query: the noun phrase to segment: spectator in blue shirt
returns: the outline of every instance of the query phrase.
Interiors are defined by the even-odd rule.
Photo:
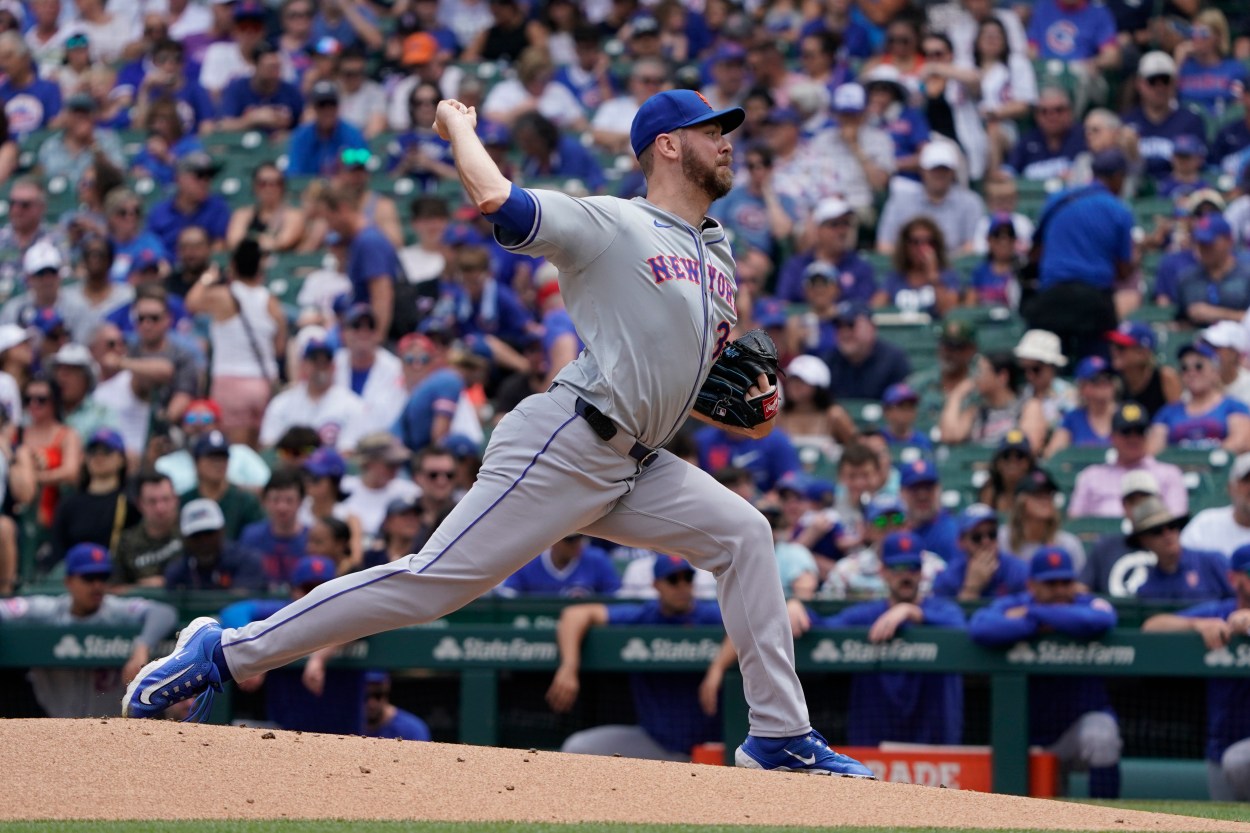
[[[390,675],[383,671],[370,671],[365,674],[364,728],[362,734],[367,737],[416,741],[431,741],[431,735],[427,724],[419,717],[390,703],[391,681]]]
[[[181,509],[180,522],[184,556],[170,561],[165,570],[165,586],[167,590],[243,590],[258,592],[265,588],[265,578],[259,557],[253,552],[226,542],[224,531],[226,523],[223,511],[216,501],[204,498],[197,498],[188,501]]]
[[[179,234],[186,228],[192,226],[203,227],[214,247],[224,244],[230,217],[230,209],[224,198],[211,192],[212,181],[221,168],[220,164],[204,151],[195,151],[178,160],[174,194],[153,206],[148,217],[147,229],[159,238],[166,252],[176,252]]]
[[[119,129],[146,126],[152,109],[157,102],[166,101],[174,103],[184,133],[194,135],[215,120],[216,114],[212,99],[199,82],[200,65],[187,61],[183,44],[173,40],[164,39],[153,43],[150,54],[123,67],[119,72],[110,100],[117,99],[124,103],[107,125]]]
[[[344,149],[367,149],[367,143],[361,131],[340,118],[339,111],[339,92],[332,81],[322,80],[314,84],[309,95],[314,114],[313,119],[293,131],[288,146],[288,176],[328,175],[337,171],[340,153]]]
[[[736,235],[737,240],[774,258],[778,253],[778,247],[791,241],[800,214],[797,204],[791,195],[777,193],[772,184],[773,153],[766,145],[755,145],[745,151],[746,181],[736,186],[708,212],[720,220]]]
[[[876,290],[876,282],[874,268],[859,255],[856,249],[857,224],[851,207],[841,198],[831,197],[819,201],[812,213],[811,222],[814,229],[814,240],[810,251],[790,257],[781,265],[777,281],[776,296],[783,301],[802,303],[808,301],[804,292],[810,268],[818,264],[833,274],[838,290],[835,300],[857,301],[866,304],[870,302]]]
[[[1243,116],[1220,127],[1215,136],[1209,154],[1209,161],[1220,168],[1221,172],[1236,176],[1241,166],[1243,153],[1250,145],[1250,85],[1244,85],[1239,99],[1244,111]]]
[[[1186,199],[1198,191],[1213,187],[1203,173],[1208,153],[1207,145],[1199,136],[1184,134],[1175,138],[1173,146],[1172,172],[1156,183],[1156,190],[1159,195],[1173,200],[1179,210],[1183,210],[1187,204]]]
[[[1064,770],[1089,770],[1091,798],[1118,798],[1120,788],[1119,763],[1122,744],[1118,723],[1101,678],[1032,677],[1029,686],[1029,743],[1047,747],[1059,760]],[[1053,633],[1080,640],[1096,639],[1117,625],[1116,611],[1106,600],[1081,592],[1070,554],[1058,547],[1043,547],[1034,554],[1029,565],[1027,591],[1000,599],[974,613],[968,629],[973,642],[990,647],[1006,647],[1042,634]]]
[[[1191,224],[1191,236],[1195,245],[1196,264],[1180,272],[1176,293],[1177,319],[1184,323],[1203,326],[1226,320],[1239,323],[1250,304],[1250,264],[1238,259],[1230,224],[1221,214],[1213,213],[1196,220]]]
[[[526,180],[580,180],[589,193],[599,193],[606,182],[604,171],[594,157],[578,139],[578,133],[562,132],[554,123],[535,110],[518,116],[512,127],[512,137],[521,153],[521,171]]]
[[[722,737],[718,716],[706,714],[700,703],[699,690],[702,675],[687,673],[639,674],[629,677],[638,726],[613,725],[596,727],[572,734],[561,747],[562,752],[605,755],[619,754],[625,757],[658,760],[689,761],[694,746]],[[638,604],[582,604],[565,607],[556,629],[561,652],[561,661],[546,695],[547,702],[557,714],[569,711],[577,699],[580,687],[578,671],[583,640],[592,627],[631,625],[666,626],[676,628],[695,626],[721,626],[721,614],[715,602],[696,600],[693,589],[694,569],[686,560],[668,555],[657,555],[653,575],[658,598]]]
[[[869,124],[885,131],[893,140],[896,169],[896,173],[919,182],[919,151],[930,139],[930,128],[924,113],[908,105],[910,95],[897,68],[889,64],[880,64],[857,79],[864,85],[867,95],[867,111]]]
[[[915,430],[920,394],[904,382],[891,385],[886,389],[882,397],[883,409],[883,435],[894,453],[906,448],[916,448],[925,455],[930,455],[934,449],[930,438]]]
[[[962,743],[963,713],[963,678],[957,674],[877,672],[852,675],[848,719],[848,742],[855,746],[877,746],[883,742],[942,744]],[[916,534],[905,531],[889,534],[881,544],[880,575],[888,591],[887,598],[855,604],[834,615],[821,617],[796,600],[788,602],[796,638],[811,628],[867,627],[869,642],[886,643],[915,627],[965,628],[964,612],[951,600],[923,596],[921,586],[923,545]]]
[[[410,370],[406,375],[411,385],[412,392],[404,409],[392,430],[411,451],[418,452],[429,445],[439,443],[449,432],[456,405],[465,386],[463,377],[448,365],[446,345],[423,334],[407,336],[400,350]]]
[[[271,588],[293,584],[292,575],[298,561],[307,554],[308,528],[298,521],[299,509],[304,496],[304,483],[300,473],[289,468],[275,471],[263,488],[261,504],[267,519],[250,524],[243,529],[239,539],[240,546],[252,551],[260,556],[266,579]]]
[[[1076,120],[1071,99],[1065,90],[1059,87],[1046,87],[1041,90],[1033,110],[1035,127],[1022,136],[1011,152],[1009,166],[1021,178],[1031,180],[1066,179],[1077,156],[1086,149],[1083,126]]]
[[[389,337],[394,311],[395,283],[403,273],[396,249],[380,228],[368,220],[362,209],[359,190],[352,183],[335,182],[320,194],[320,206],[324,212],[330,230],[338,234],[347,247],[345,272],[352,285],[351,304],[367,304],[374,312],[378,332],[385,338]]]
[[[1145,163],[1147,175],[1162,181],[1171,171],[1175,140],[1182,135],[1206,136],[1206,130],[1203,118],[1191,110],[1176,103],[1176,65],[1172,57],[1163,52],[1157,51],[1145,54],[1138,66],[1136,84],[1141,104],[1124,118],[1125,125],[1134,128],[1138,135],[1139,152]]]
[[[1168,446],[1191,448],[1221,448],[1235,455],[1250,451],[1250,409],[1243,403],[1226,395],[1220,374],[1219,357],[1215,349],[1204,341],[1197,341],[1178,350],[1182,384],[1185,394],[1181,400],[1164,405],[1155,414],[1147,436],[1149,454],[1158,455]]]
[[[255,71],[251,77],[243,77],[232,80],[222,92],[220,129],[228,131],[258,130],[271,136],[291,130],[298,124],[303,111],[303,99],[297,87],[283,79],[282,59],[277,47],[266,41],[262,41],[253,48]]]
[[[730,433],[716,426],[709,425],[698,429],[694,435],[699,467],[713,475],[728,466],[746,469],[751,472],[759,489],[763,492],[771,490],[784,475],[801,468],[797,450],[783,431],[774,431],[761,439],[753,439]]]
[[[960,534],[958,520],[943,508],[940,499],[940,481],[936,466],[929,459],[923,458],[900,466],[900,496],[906,509],[908,528],[920,537],[925,549],[942,557],[948,564],[960,557],[959,540]]]
[[[904,381],[910,372],[910,365],[906,354],[902,349],[879,338],[871,313],[863,303],[845,300],[839,307],[835,322],[837,330],[837,348],[824,357],[830,368],[832,380],[831,389],[841,398],[880,399],[890,385]]]
[[[1209,115],[1217,117],[1236,102],[1246,87],[1247,73],[1245,64],[1231,56],[1231,41],[1228,20],[1219,8],[1207,8],[1195,16],[1189,39],[1175,51],[1180,62],[1178,90],[1181,103],[1198,106]]]
[[[1045,450],[1044,457],[1050,457],[1069,447],[1084,448],[1110,448],[1113,417],[1115,413],[1117,392],[1115,372],[1107,361],[1100,356],[1091,356],[1084,359],[1078,364],[1075,375],[1079,399],[1079,407],[1065,413],[1059,426],[1055,428]]]
[[[1241,675],[1227,678],[1212,678],[1207,681],[1207,724],[1206,755],[1210,798],[1216,801],[1250,801],[1250,711],[1245,707],[1250,700],[1250,678]],[[1243,642],[1250,633],[1250,545],[1233,551],[1228,577],[1236,596],[1222,601],[1208,601],[1184,609],[1175,614],[1165,613],[1152,616],[1142,626],[1143,631],[1156,633],[1195,632],[1200,635],[1208,660],[1215,659],[1217,664],[1231,664],[1233,655],[1228,646],[1233,637],[1240,637]]]
[[[18,32],[11,31],[0,34],[0,74],[5,78],[0,85],[0,100],[7,116],[10,135],[20,140],[30,133],[49,126],[61,110],[62,96],[59,84],[39,78],[29,47]]]
[[[1188,515],[1177,515],[1167,508],[1159,498],[1151,496],[1135,506],[1132,513],[1132,531],[1128,538],[1129,547],[1140,548],[1154,555],[1157,563],[1147,569],[1145,579],[1136,589],[1136,598],[1175,601],[1202,601],[1231,598],[1233,590],[1228,578],[1228,559],[1220,552],[1185,548],[1181,543],[1181,531],[1189,519]]]
[[[454,320],[460,336],[481,336],[485,341],[495,362],[519,369],[528,366],[513,346],[521,345],[534,322],[533,316],[513,291],[491,275],[489,252],[484,246],[459,246],[454,255],[453,268],[464,291],[457,301],[454,313]]]
[[[986,600],[1018,593],[1024,590],[1028,572],[1027,566],[1012,554],[1000,550],[998,543],[998,517],[994,510],[983,504],[972,504],[959,517],[959,552],[948,564],[947,569],[939,573],[934,583],[934,595],[964,601]]]
[[[614,595],[621,586],[620,578],[608,554],[599,547],[589,544],[586,537],[579,533],[574,533],[556,542],[506,579],[496,590],[499,595],[509,597],[553,596],[567,598]]]
[[[1061,60],[1077,79],[1077,109],[1083,112],[1090,99],[1100,104],[1108,92],[1103,73],[1120,70],[1122,60],[1114,16],[1103,4],[1084,0],[1040,0],[1032,9],[1028,30],[1030,59]]]

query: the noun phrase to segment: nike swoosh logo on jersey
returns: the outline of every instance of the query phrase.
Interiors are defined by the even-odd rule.
[[[666,224],[662,223],[658,220],[653,220],[654,227],[665,229],[674,228],[675,226],[671,224]]]
[[[809,766],[814,765],[816,758],[814,754],[807,758],[792,752],[788,750],[784,750],[787,754],[804,764]]]
[[[187,674],[193,668],[184,668],[175,674],[146,687],[140,692],[139,701],[144,705],[151,705],[151,695],[162,688],[176,681],[181,677]]]

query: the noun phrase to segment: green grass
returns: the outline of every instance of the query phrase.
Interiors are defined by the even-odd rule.
[[[1080,802],[1096,805],[1151,812],[1156,812],[1231,821],[1250,822],[1250,804],[1230,802],[1226,803],[1203,801],[1165,800],[1087,800]]]

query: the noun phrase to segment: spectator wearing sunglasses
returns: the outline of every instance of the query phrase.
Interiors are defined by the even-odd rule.
[[[1183,546],[1180,535],[1189,520],[1189,515],[1173,513],[1160,499],[1151,497],[1138,504],[1133,510],[1131,517],[1132,526],[1128,541],[1131,546],[1154,554],[1155,564],[1147,568],[1144,579],[1136,590],[1136,598],[1141,599],[1191,602],[1231,598],[1234,594],[1228,578],[1229,562],[1226,556],[1214,550],[1193,549]]]
[[[1057,500],[1061,490],[1047,471],[1041,468],[1033,468],[1020,483],[1005,522],[999,529],[999,544],[1001,549],[1012,553],[1026,562],[1036,552],[1045,547],[1058,546],[1070,555],[1077,570],[1082,570],[1086,563],[1086,552],[1079,538],[1073,534],[1062,529],[1062,514]]]
[[[282,57],[277,47],[262,40],[253,49],[252,55],[256,70],[250,77],[236,78],[226,87],[222,95],[220,128],[224,131],[259,130],[278,142],[298,124],[304,107],[303,99],[297,86],[283,78]]]
[[[77,341],[85,341],[89,336],[96,319],[80,296],[75,298],[63,291],[62,280],[65,263],[59,249],[50,242],[43,240],[32,245],[21,259],[22,270],[25,275],[27,290],[8,300],[0,310],[0,324],[15,324],[27,327],[36,327],[41,316],[46,310],[48,316],[56,315],[66,324]]]
[[[1183,324],[1205,326],[1221,321],[1240,323],[1250,302],[1250,265],[1238,257],[1231,226],[1222,214],[1214,213],[1196,219],[1191,226],[1191,238],[1195,245],[1196,264],[1180,273],[1177,291],[1177,320]]]
[[[1143,406],[1131,401],[1119,405],[1112,419],[1111,447],[1116,451],[1116,462],[1089,466],[1078,475],[1068,508],[1069,517],[1123,517],[1121,484],[1125,475],[1135,471],[1143,471],[1152,475],[1164,503],[1174,514],[1182,515],[1188,512],[1188,494],[1179,467],[1161,462],[1148,452],[1146,433],[1150,425],[1150,419]]]
[[[1101,678],[1037,677],[1029,680],[1029,743],[1044,747],[1058,758],[1063,771],[1089,771],[1091,797],[1117,798],[1120,790],[1119,762],[1122,743],[1119,727],[1104,682]],[[1117,625],[1116,610],[1105,600],[1080,591],[1071,555],[1057,546],[1040,549],[1029,561],[1027,591],[999,599],[972,615],[968,633],[975,643],[989,647],[1005,648],[1043,633],[1054,633],[1077,640],[1097,639]]]
[[[221,409],[217,402],[211,399],[196,399],[190,402],[179,426],[185,438],[185,447],[160,457],[155,464],[155,469],[170,478],[177,493],[184,494],[197,486],[196,463],[191,453],[199,439],[220,429]],[[229,446],[226,480],[231,484],[254,491],[261,489],[268,481],[271,473],[268,464],[251,446],[236,443]]]
[[[931,593],[934,579],[947,565],[939,555],[928,551],[920,537],[907,531],[909,525],[905,506],[899,498],[887,495],[877,495],[864,510],[863,545],[834,564],[820,590],[821,598],[860,600],[892,598],[891,588],[887,573],[889,569],[887,542],[892,541],[896,554],[906,555],[908,564],[914,559],[918,568],[917,589],[922,596]],[[898,549],[901,537],[911,538],[907,549]]]
[[[362,432],[387,431],[402,412],[407,401],[407,390],[404,384],[402,361],[392,352],[381,346],[385,334],[379,333],[377,318],[368,304],[355,304],[348,309],[342,319],[341,336],[344,345],[336,351],[334,359],[336,384],[350,389],[370,405],[362,421]]]
[[[1207,136],[1202,117],[1188,108],[1182,108],[1177,104],[1176,63],[1166,52],[1152,51],[1143,56],[1137,70],[1136,88],[1140,98],[1140,106],[1125,116],[1125,124],[1135,129],[1139,139],[1140,153],[1146,164],[1146,174],[1160,181],[1171,172],[1175,140],[1182,135]]]
[[[794,599],[788,605],[796,639],[811,628],[868,627],[868,641],[881,644],[923,626],[962,629],[966,626],[963,611],[951,600],[930,596],[931,568],[942,561],[924,549],[920,539],[908,531],[897,531],[884,536],[879,545],[880,557],[873,553],[871,573],[865,572],[862,577],[876,584],[872,600],[853,605],[833,616],[819,616]],[[848,743],[857,746],[876,746],[883,742],[954,744],[962,742],[963,714],[963,678],[957,674],[889,673],[852,674],[848,720]]]
[[[1025,333],[1013,351],[1026,382],[1023,397],[1037,401],[1048,429],[1057,426],[1065,415],[1077,407],[1077,391],[1072,383],[1059,377],[1059,370],[1068,366],[1068,358],[1064,356],[1059,337],[1053,333],[1043,330],[1030,330]]]
[[[630,686],[639,726],[612,725],[579,731],[567,738],[559,751],[582,754],[611,755],[654,760],[689,761],[694,746],[721,738],[719,716],[707,714],[699,703],[700,675],[688,673],[630,675]],[[697,600],[694,591],[695,569],[686,561],[673,555],[658,555],[653,570],[656,599],[634,604],[582,604],[564,608],[556,630],[561,649],[560,664],[545,697],[554,713],[567,713],[577,700],[580,690],[579,671],[582,642],[592,627],[644,625],[680,628],[694,626],[721,626],[720,607],[714,602]]]
[[[581,598],[613,595],[620,589],[620,579],[608,554],[599,547],[588,543],[586,536],[576,532],[557,542],[507,578],[496,590],[497,594],[509,598],[541,596],[571,598]]]
[[[120,698],[127,684],[149,659],[159,643],[171,635],[177,622],[177,611],[169,604],[136,597],[119,597],[109,593],[108,579],[114,567],[109,550],[96,544],[78,544],[66,553],[65,595],[56,596],[22,596],[0,606],[0,621],[59,627],[79,625],[103,628],[139,628],[139,633],[122,668],[45,667],[32,669],[29,675],[37,701],[48,716],[61,718],[106,717],[120,715]]]
[[[340,113],[340,93],[332,81],[325,80],[314,83],[308,98],[314,117],[293,131],[288,146],[288,166],[286,172],[288,176],[329,175],[338,167],[340,153],[346,148],[367,149],[367,142],[360,130],[343,119]]]
[[[992,599],[1024,591],[1028,575],[1028,567],[1024,562],[1000,548],[998,515],[991,507],[979,503],[969,506],[961,515],[959,521],[959,553],[935,579],[933,590],[935,596],[955,599],[962,602]]]
[[[1166,405],[1157,412],[1147,436],[1148,451],[1156,455],[1168,447],[1197,448],[1222,448],[1234,455],[1250,451],[1250,408],[1225,394],[1220,375],[1219,358],[1214,348],[1201,340],[1180,348],[1178,355],[1183,386],[1187,395],[1182,401]]]
[[[214,246],[218,247],[224,242],[230,218],[230,209],[224,198],[212,192],[212,180],[220,170],[220,164],[204,151],[193,151],[177,161],[174,193],[167,199],[153,206],[148,217],[147,228],[158,237],[167,252],[176,252],[179,235],[187,227],[198,226],[205,230]]]

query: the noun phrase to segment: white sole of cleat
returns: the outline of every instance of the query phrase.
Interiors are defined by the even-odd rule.
[[[193,636],[205,627],[209,625],[217,624],[216,620],[209,617],[200,617],[191,621],[179,634],[174,650],[168,655],[160,657],[150,662],[143,667],[128,685],[122,701],[122,717],[131,717],[129,706],[141,682],[158,666],[171,656],[180,652]]]

